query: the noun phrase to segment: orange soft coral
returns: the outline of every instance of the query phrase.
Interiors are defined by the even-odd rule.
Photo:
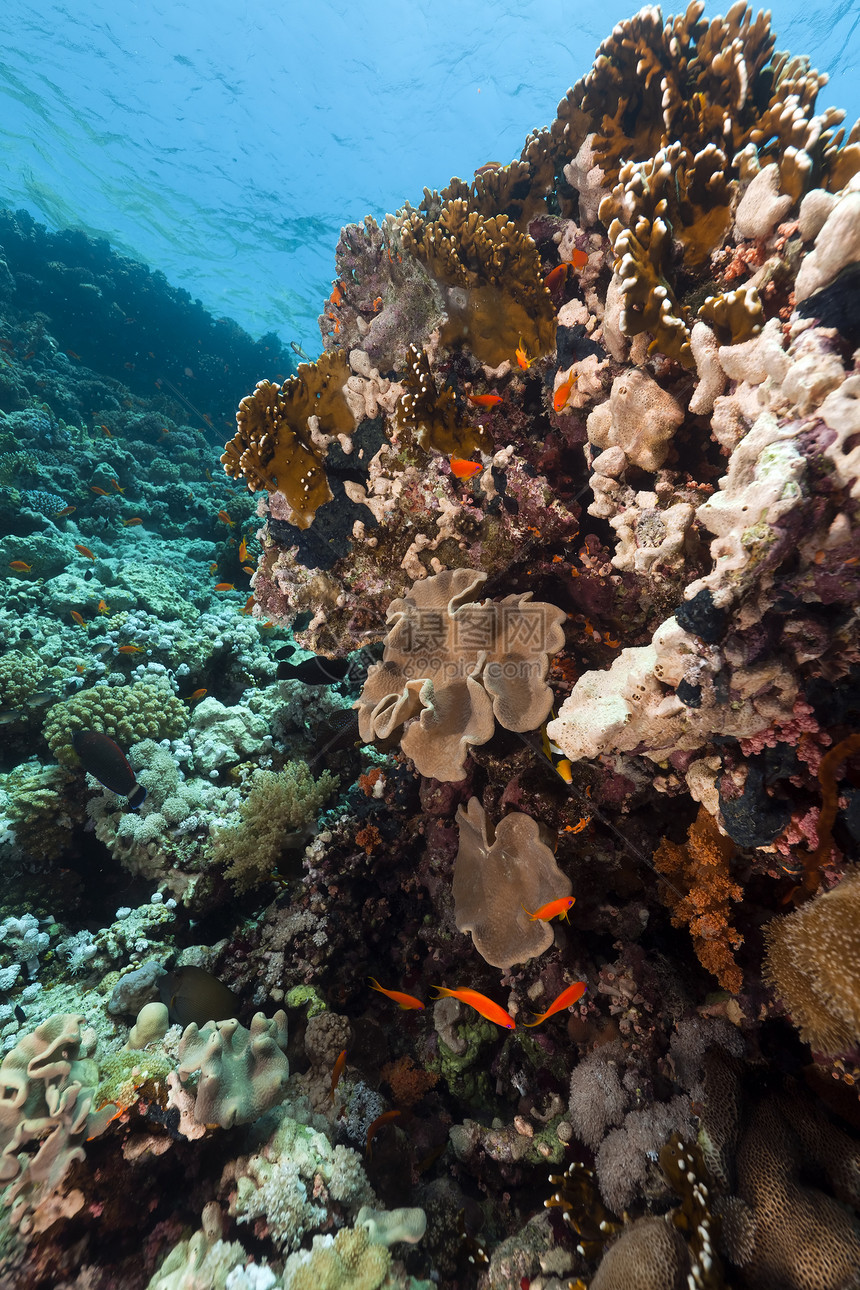
[[[654,863],[659,872],[679,878],[688,889],[687,896],[679,896],[673,887],[663,886],[664,898],[672,911],[672,921],[675,926],[688,924],[697,956],[704,967],[716,976],[722,988],[737,994],[744,979],[731,951],[742,943],[744,937],[729,925],[728,902],[742,899],[742,888],[731,879],[729,864],[735,850],[731,841],[721,835],[712,816],[701,806],[696,820],[689,830],[686,846],[681,846],[664,839],[654,853]]]

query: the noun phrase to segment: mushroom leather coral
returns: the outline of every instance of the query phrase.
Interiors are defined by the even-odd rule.
[[[382,661],[370,667],[358,702],[360,736],[365,742],[390,738],[408,722],[400,746],[422,775],[444,781],[458,781],[466,776],[465,758],[470,745],[488,742],[498,721],[506,729],[523,732],[538,728],[549,714],[553,695],[546,681],[550,657],[562,648],[564,612],[549,603],[532,601],[530,592],[509,595],[500,601],[472,599],[487,578],[482,571],[459,569],[443,572],[415,583],[408,597],[392,600],[387,613],[389,628]]]
[[[184,1031],[179,1046],[179,1077],[185,1083],[195,1071],[199,1071],[194,1112],[196,1121],[202,1124],[219,1123],[224,1129],[251,1122],[281,1101],[289,1073],[289,1065],[284,1051],[287,1043],[286,1013],[279,1009],[271,1020],[258,1012],[252,1017],[249,1030],[242,1027],[236,1019],[207,1023],[201,1028],[192,1022]]]
[[[526,911],[572,893],[571,881],[558,867],[552,850],[541,838],[538,822],[519,811],[506,815],[493,830],[478,799],[472,797],[466,808],[458,807],[459,847],[454,869],[453,888],[457,929],[470,933],[476,949],[488,964],[506,969],[540,955],[553,943],[554,934],[549,922],[530,920]]]
[[[318,507],[333,498],[323,467],[323,454],[318,442],[314,442],[308,419],[316,418],[319,431],[327,435],[348,434],[355,429],[355,421],[343,391],[351,372],[345,354],[330,351],[313,364],[300,364],[296,375],[278,386],[268,381],[259,382],[254,393],[241,401],[237,415],[238,432],[228,443],[221,458],[226,474],[237,480],[243,475],[251,492],[261,488],[282,493],[292,511],[288,521],[303,529],[308,528]]]

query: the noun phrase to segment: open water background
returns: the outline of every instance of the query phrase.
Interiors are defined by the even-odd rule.
[[[73,227],[108,237],[115,248],[141,259],[220,314],[232,317],[255,336],[267,331],[302,344],[313,358],[321,347],[316,321],[334,275],[334,251],[341,225],[419,202],[424,187],[441,188],[455,173],[468,180],[477,165],[516,157],[529,130],[549,124],[565,91],[589,68],[598,45],[636,5],[612,0],[597,5],[551,0],[370,0],[360,5],[337,0],[79,0],[4,0],[0,32],[0,205],[25,209],[53,229]],[[848,126],[860,115],[860,0],[784,2],[772,5],[778,48],[804,55],[832,77],[817,104],[844,107]],[[708,17],[727,9],[708,4]]]

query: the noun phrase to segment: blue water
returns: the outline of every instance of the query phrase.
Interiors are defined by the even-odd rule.
[[[615,0],[596,5],[548,0],[444,0],[355,4],[264,0],[145,0],[83,0],[74,6],[49,0],[4,0],[0,76],[0,204],[25,208],[51,228],[76,227],[107,236],[116,248],[134,255],[256,335],[269,330],[317,355],[321,346],[316,321],[334,274],[334,251],[341,226],[371,213],[378,218],[458,174],[467,179],[482,162],[515,158],[529,130],[551,123],[560,97],[591,65],[595,48],[635,6]],[[832,74],[818,104],[845,107],[849,126],[860,114],[860,0],[798,4],[792,1],[772,6],[778,48],[808,55],[813,65]]]

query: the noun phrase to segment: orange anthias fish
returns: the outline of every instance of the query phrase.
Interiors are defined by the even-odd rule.
[[[536,1016],[535,1020],[530,1023],[522,1023],[527,1027],[537,1026],[556,1013],[562,1011],[576,1003],[586,993],[587,987],[586,982],[575,982],[564,990],[553,1002],[546,1011]]]
[[[121,487],[117,479],[112,477],[111,482],[113,486],[118,493],[124,494],[125,490],[123,487]]]
[[[515,352],[517,361],[521,369],[528,370],[532,364],[534,360],[528,356],[523,339],[520,337],[519,344]]]
[[[533,913],[521,906],[532,921],[548,921],[557,916],[566,920],[568,911],[575,902],[575,897],[564,897],[545,904]]]
[[[499,405],[503,400],[501,396],[494,394],[473,395],[467,392],[466,397],[470,403],[481,408],[490,409]]]
[[[331,1081],[331,1085],[328,1097],[330,1103],[333,1103],[336,1089],[346,1064],[346,1058],[347,1050],[345,1047],[339,1054],[333,1066]]]
[[[104,615],[110,614],[110,607],[103,598],[98,603],[97,607],[99,614]]]
[[[75,549],[80,553],[90,560],[95,561],[96,558],[93,552],[86,546],[81,544],[75,544]]]
[[[231,583],[225,582],[221,582],[215,585],[214,590],[219,591],[224,591],[231,590],[235,589],[235,585]]]
[[[131,643],[118,646],[118,652],[124,654],[134,654],[140,652],[144,652],[144,647]]]
[[[374,978],[370,977],[369,979],[372,988],[382,993],[397,1003],[402,1010],[407,1010],[412,1009],[419,1010],[423,1010],[426,1005],[414,996],[406,993],[387,989],[381,986]]]
[[[14,560],[9,563],[9,568],[17,572],[25,572],[29,573],[32,569],[31,565],[22,560]]]
[[[585,267],[588,262],[588,254],[579,248],[575,248],[572,254],[570,262],[574,269],[579,270]]]
[[[544,280],[545,286],[551,290],[561,286],[565,282],[569,267],[567,263],[561,263],[550,271]]]
[[[122,523],[125,526],[136,526],[142,524],[142,519],[139,517],[134,517],[127,520],[123,520]]]
[[[463,480],[469,479],[482,469],[481,463],[474,462],[454,456],[451,456],[449,460],[452,473],[456,478]]]
[[[67,516],[75,512],[76,506],[70,505],[54,513],[54,519]]]
[[[235,523],[229,515],[224,509],[220,509],[217,515],[217,518],[232,527]]]
[[[555,391],[553,397],[553,407],[556,412],[560,412],[566,405],[573,387],[577,379],[577,374],[571,370],[568,375],[567,379],[562,382]]]
[[[247,565],[242,565],[242,571],[249,576],[253,576],[256,572],[256,570],[253,566]]]
[[[109,495],[106,490],[98,486],[90,486],[90,491],[94,492],[97,496],[107,496]]]
[[[240,564],[244,564],[248,558],[247,546],[245,538],[243,537],[240,543],[238,553]]]
[[[367,1132],[366,1147],[366,1153],[369,1159],[371,1155],[371,1144],[374,1137],[379,1128],[397,1118],[403,1113],[397,1109],[392,1109],[382,1114],[373,1121],[370,1125]]]
[[[210,573],[215,573],[218,568],[218,561],[210,563]]]
[[[207,688],[203,687],[197,689],[189,696],[187,701],[191,702],[195,702],[203,698],[208,692]]]
[[[75,610],[70,611],[70,615],[75,623],[80,626],[86,626],[86,622],[80,612]]]
[[[435,997],[449,996],[457,999],[473,1008],[490,1021],[506,1029],[515,1029],[514,1019],[499,1005],[482,993],[471,989],[459,989],[453,990],[443,987],[431,986],[440,993]]]

